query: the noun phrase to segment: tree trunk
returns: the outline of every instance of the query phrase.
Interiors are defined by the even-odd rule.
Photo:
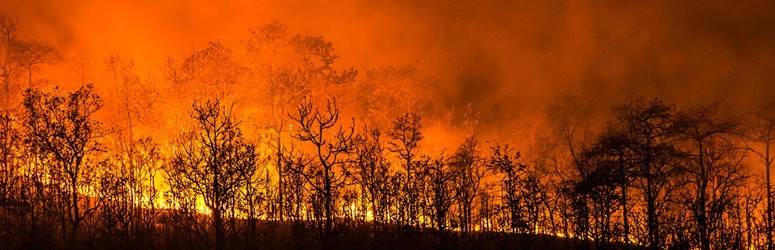
[[[213,225],[215,232],[215,249],[218,250],[223,250],[224,248],[224,233],[222,217],[220,209],[218,206],[214,206],[212,213],[213,219]]]
[[[770,158],[770,143],[768,137],[765,147],[765,154],[766,192],[766,221],[765,225],[767,249],[769,250],[773,250],[773,243],[772,230],[773,232],[772,217],[773,213],[772,194],[770,171],[772,161]]]
[[[621,194],[622,192],[621,199],[622,210],[623,222],[623,233],[624,241],[625,245],[629,245],[629,221],[628,217],[627,196],[627,187],[628,181],[625,169],[625,165],[624,160],[620,156],[620,174],[622,179],[621,188]]]
[[[277,142],[277,163],[278,179],[278,183],[279,215],[280,222],[284,222],[284,212],[285,208],[284,203],[284,187],[283,178],[282,155],[281,137],[278,129]]]
[[[73,239],[70,243],[72,247],[77,247],[78,237],[78,230],[80,222],[80,214],[78,201],[77,178],[78,177],[74,176],[71,181],[72,208],[73,209],[71,221],[71,229],[72,231],[70,237]]]
[[[333,218],[332,214],[333,210],[332,205],[332,189],[331,178],[330,174],[331,170],[329,166],[325,166],[324,181],[324,187],[325,219],[325,232],[327,236],[332,230]]]
[[[647,195],[647,219],[648,241],[648,245],[649,249],[659,249],[659,240],[657,234],[658,234],[659,226],[657,221],[656,206],[656,194],[651,190],[653,184],[648,180]]]

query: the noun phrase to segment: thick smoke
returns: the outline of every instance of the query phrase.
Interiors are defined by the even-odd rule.
[[[747,1],[732,3],[725,1],[652,1],[633,3],[618,1],[334,1],[287,1],[242,3],[231,1],[64,1],[43,0],[6,1],[0,7],[6,14],[20,18],[22,34],[53,43],[67,51],[90,50],[98,59],[113,53],[136,59],[141,70],[155,70],[166,56],[179,56],[212,40],[220,40],[232,47],[240,48],[249,28],[275,19],[302,33],[321,35],[332,41],[340,53],[343,64],[360,68],[412,64],[435,81],[437,89],[447,107],[459,111],[469,105],[480,112],[480,129],[492,131],[501,130],[513,120],[536,113],[556,96],[570,94],[580,95],[603,111],[630,94],[660,97],[681,106],[718,101],[725,102],[729,113],[747,112],[760,101],[773,99],[775,91],[770,89],[775,79],[775,5],[770,1]]]

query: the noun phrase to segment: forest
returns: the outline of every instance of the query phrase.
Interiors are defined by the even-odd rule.
[[[298,32],[280,22],[271,21],[246,30],[239,45],[214,40],[180,55],[170,55],[149,69],[118,53],[97,59],[87,51],[69,51],[24,33],[24,20],[7,13],[0,16],[0,73],[2,105],[0,112],[0,249],[631,249],[773,249],[773,195],[770,173],[775,154],[775,102],[766,99],[745,112],[730,112],[731,102],[675,103],[654,95],[623,94],[611,105],[602,105],[585,95],[569,92],[555,96],[525,121],[506,124],[519,127],[519,133],[483,130],[485,120],[476,106],[450,104],[434,87],[438,82],[412,65],[367,68],[342,63],[333,43],[322,36]]]

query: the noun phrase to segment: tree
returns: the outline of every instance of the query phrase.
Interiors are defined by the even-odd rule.
[[[387,133],[391,139],[389,142],[389,150],[397,154],[403,161],[403,168],[406,180],[405,181],[403,191],[405,196],[403,197],[404,201],[400,208],[403,209],[401,223],[405,223],[409,225],[415,225],[416,221],[416,216],[418,212],[417,207],[418,194],[416,194],[414,184],[412,177],[414,174],[413,163],[419,142],[424,138],[421,132],[422,125],[420,116],[415,113],[405,113],[394,121],[391,130]]]
[[[2,41],[0,41],[0,47],[1,45],[3,59],[0,66],[0,77],[2,81],[3,107],[6,109],[10,108],[13,87],[20,71],[19,64],[14,59],[16,58],[14,54],[17,50],[15,48],[18,43],[17,32],[17,20],[10,17],[4,14],[0,14],[0,34]]]
[[[611,243],[613,232],[614,231],[611,220],[617,206],[616,202],[621,200],[616,192],[616,188],[620,187],[620,183],[623,181],[620,174],[621,166],[615,158],[610,156],[599,148],[584,149],[581,153],[581,161],[586,172],[583,179],[576,183],[575,191],[589,198],[591,203],[592,219],[591,229],[592,235],[601,246],[604,246]]]
[[[735,120],[718,118],[716,114],[717,105],[700,107],[695,110],[679,113],[676,122],[677,131],[681,139],[685,140],[686,162],[682,168],[685,173],[689,193],[685,194],[684,200],[690,209],[695,222],[695,239],[700,249],[708,250],[721,247],[720,242],[711,242],[715,239],[719,239],[719,230],[724,226],[723,218],[730,209],[737,205],[735,201],[746,177],[742,172],[742,163],[745,158],[744,149],[738,146],[736,133],[740,123]]]
[[[747,142],[754,145],[746,145],[748,149],[755,157],[761,161],[765,171],[765,229],[767,250],[773,250],[773,206],[771,176],[771,168],[775,159],[771,152],[771,148],[775,142],[775,107],[767,107],[757,111],[751,121],[746,135],[748,138]]]
[[[79,190],[88,185],[90,172],[84,167],[92,167],[88,161],[92,154],[102,151],[97,139],[103,135],[100,123],[94,119],[94,115],[102,105],[100,97],[94,93],[93,87],[90,83],[66,95],[59,94],[57,89],[52,93],[45,93],[38,90],[30,89],[25,93],[24,104],[26,112],[25,126],[28,131],[27,142],[32,146],[34,151],[51,160],[53,174],[52,181],[59,181],[63,191],[59,197],[65,202],[62,212],[63,218],[69,221],[71,232],[71,243],[77,244],[79,227],[82,221],[89,216],[99,206],[94,206],[87,198],[80,195]],[[67,243],[67,236],[62,238]],[[62,227],[63,235],[66,230]]]
[[[575,192],[575,185],[584,178],[587,173],[581,158],[581,153],[588,145],[588,141],[592,133],[592,118],[593,113],[588,103],[579,97],[572,95],[562,95],[548,105],[544,110],[547,121],[550,125],[549,150],[552,151],[555,168],[554,172],[555,180],[556,205],[563,221],[563,232],[566,236],[573,233],[578,237],[587,237],[589,215],[586,195]]]
[[[358,140],[354,133],[354,127],[345,128],[341,125],[337,128],[340,115],[340,111],[334,99],[329,99],[326,108],[322,110],[316,107],[309,101],[303,102],[298,108],[295,114],[290,115],[291,119],[299,126],[292,136],[298,141],[306,143],[312,147],[314,160],[307,172],[299,169],[292,170],[303,175],[309,185],[322,196],[323,216],[325,220],[324,231],[327,236],[332,230],[334,215],[334,200],[338,191],[344,184],[343,168],[348,160],[348,156],[354,149]]]
[[[674,145],[675,136],[674,119],[675,112],[673,108],[664,104],[661,100],[657,99],[647,101],[641,98],[633,98],[614,109],[617,124],[627,139],[630,148],[637,157],[634,161],[636,162],[635,173],[637,182],[635,186],[641,191],[644,200],[646,213],[646,242],[648,247],[654,249],[664,244],[663,239],[662,224],[666,202],[670,201],[677,187],[670,182],[677,173],[675,160],[679,154]]]
[[[5,242],[4,247],[9,247],[12,240],[6,236],[11,235],[12,229],[10,225],[11,217],[10,213],[13,211],[21,211],[24,206],[23,191],[25,187],[21,185],[23,180],[23,174],[21,173],[23,152],[22,135],[15,117],[8,112],[0,111],[0,222],[0,233],[4,236],[1,240]]]
[[[169,179],[175,181],[174,186],[179,189],[188,190],[198,197],[201,197],[211,213],[211,225],[215,232],[215,249],[223,249],[226,243],[223,217],[229,208],[230,202],[251,177],[248,173],[252,173],[255,168],[257,154],[253,145],[245,141],[239,128],[239,124],[231,114],[231,109],[222,105],[220,101],[216,100],[193,104],[192,118],[197,122],[191,131],[183,133],[175,143],[168,171]]]
[[[172,83],[174,94],[186,101],[190,101],[199,97],[209,96],[213,96],[220,99],[226,98],[232,94],[233,87],[241,81],[248,69],[235,59],[231,50],[218,41],[213,42],[209,42],[207,47],[195,51],[185,57],[179,63],[169,57],[164,65],[163,71],[166,79]]]
[[[13,56],[15,61],[23,68],[27,71],[28,85],[29,89],[33,87],[33,72],[38,64],[50,63],[58,58],[58,53],[53,47],[41,42],[33,40],[28,41],[17,41],[13,49]]]
[[[334,85],[352,82],[357,73],[354,69],[337,70],[334,64],[338,57],[331,43],[320,37],[314,37],[291,34],[286,27],[277,21],[273,21],[250,30],[250,37],[245,43],[246,50],[253,67],[254,74],[262,78],[264,83],[261,87],[267,91],[256,97],[263,105],[267,105],[269,126],[275,133],[275,149],[274,160],[277,173],[277,195],[280,221],[284,220],[286,195],[285,189],[287,173],[283,171],[283,135],[287,127],[287,108],[298,106],[300,100],[314,96],[317,92],[328,89],[328,85]]]
[[[522,198],[521,194],[525,191],[523,180],[526,176],[527,166],[523,163],[519,162],[521,158],[521,153],[515,153],[507,146],[495,146],[491,148],[492,152],[488,162],[488,167],[497,173],[501,178],[500,184],[502,197],[502,204],[508,211],[507,217],[509,222],[508,227],[512,232],[519,232],[527,228],[527,223],[523,217]]]
[[[381,140],[381,132],[377,129],[368,130],[367,134],[363,136],[355,150],[355,164],[351,174],[355,176],[354,180],[360,187],[370,205],[374,221],[378,223],[385,223],[387,219],[386,215],[389,208],[388,200],[389,190],[390,189],[388,180],[392,177],[390,162],[387,159]]]
[[[437,158],[417,161],[421,167],[422,175],[428,178],[429,189],[426,195],[431,197],[429,204],[431,208],[431,212],[433,223],[438,231],[444,233],[448,227],[448,219],[451,208],[456,198],[456,193],[453,186],[455,175],[452,171],[447,161],[442,154]]]
[[[594,173],[606,175],[602,176],[592,177],[610,181],[610,184],[619,184],[618,203],[620,206],[622,221],[622,236],[623,240],[626,244],[630,244],[630,226],[631,228],[630,219],[629,190],[631,180],[634,174],[633,166],[636,160],[627,137],[622,130],[624,128],[613,127],[609,127],[597,140],[589,150],[588,154],[597,160]]]
[[[461,230],[465,233],[470,232],[473,220],[472,216],[474,201],[478,196],[485,173],[485,169],[482,168],[483,164],[477,148],[478,142],[475,136],[469,136],[458,148],[452,159],[452,167],[456,177],[455,182],[455,190],[458,201],[458,211],[460,218]]]

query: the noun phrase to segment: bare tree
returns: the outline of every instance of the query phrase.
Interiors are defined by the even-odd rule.
[[[551,130],[548,146],[552,152],[552,159],[555,165],[553,173],[556,177],[554,188],[557,195],[555,201],[562,219],[563,233],[567,235],[574,234],[578,237],[585,237],[588,232],[589,212],[587,201],[588,197],[584,194],[575,192],[575,185],[584,178],[587,173],[581,158],[581,153],[588,145],[592,130],[592,118],[593,113],[588,103],[579,97],[572,95],[562,95],[548,105],[544,111]]]
[[[527,165],[520,162],[521,158],[520,152],[515,153],[507,146],[496,146],[492,148],[492,153],[488,162],[488,167],[493,170],[501,177],[501,192],[502,206],[506,207],[508,222],[508,228],[513,232],[519,232],[527,227],[527,222],[523,216],[522,199],[521,201],[524,185],[523,181],[527,174]]]
[[[51,159],[54,174],[53,179],[62,181],[63,189],[61,199],[65,201],[63,217],[69,221],[72,243],[77,244],[79,227],[82,221],[89,216],[97,207],[79,192],[90,180],[89,175],[91,171],[85,171],[84,167],[92,167],[88,162],[90,155],[102,151],[97,139],[103,135],[99,122],[93,117],[101,106],[101,99],[94,92],[92,85],[86,85],[67,95],[62,95],[57,92],[47,93],[31,89],[26,92],[24,103],[26,114],[25,125],[28,131],[28,143],[33,147],[35,151]]]
[[[711,242],[720,239],[721,228],[726,226],[723,220],[731,208],[737,205],[735,201],[744,181],[747,176],[742,172],[742,163],[745,158],[744,149],[738,146],[736,132],[739,125],[738,121],[729,119],[722,119],[717,117],[717,105],[699,107],[695,110],[679,113],[676,123],[680,137],[687,143],[684,147],[687,152],[687,161],[682,169],[686,174],[689,193],[685,194],[684,200],[690,208],[695,222],[695,241],[699,248],[707,250],[721,247],[721,242]]]
[[[238,193],[251,176],[245,173],[251,173],[255,168],[257,154],[253,145],[245,141],[237,123],[231,113],[231,109],[222,105],[218,99],[194,104],[192,117],[197,121],[193,130],[182,134],[180,138],[176,141],[168,171],[169,179],[175,180],[177,188],[190,191],[198,197],[202,197],[211,214],[211,224],[215,232],[215,249],[224,249],[226,242],[223,217],[228,211],[230,202]]]
[[[475,136],[469,136],[458,148],[452,159],[452,166],[456,176],[455,183],[455,188],[458,204],[458,213],[462,231],[466,233],[470,232],[473,221],[472,215],[474,207],[474,202],[479,194],[482,182],[485,175],[485,171],[482,159],[477,148],[478,142]]]
[[[758,159],[761,161],[765,171],[765,222],[766,244],[768,250],[773,250],[773,206],[771,176],[771,168],[775,160],[775,156],[771,154],[771,149],[775,140],[775,108],[769,107],[761,109],[757,112],[750,123],[750,127],[747,134],[748,140],[752,145],[747,145],[748,150]]]
[[[287,27],[275,20],[264,25],[250,30],[250,36],[245,45],[249,59],[254,65],[253,70],[255,75],[261,77],[265,83],[262,87],[267,90],[264,94],[257,97],[268,109],[269,126],[275,133],[275,149],[274,160],[277,173],[277,195],[279,211],[279,219],[283,221],[287,206],[285,203],[287,194],[285,190],[287,173],[283,171],[283,137],[288,125],[287,120],[288,107],[294,107],[298,105],[299,101],[314,94],[313,90],[320,90],[331,84],[339,84],[352,82],[357,72],[353,69],[337,70],[334,64],[338,57],[332,45],[321,37],[311,37],[291,34]]]
[[[390,162],[387,160],[386,153],[382,144],[380,131],[377,129],[367,130],[368,132],[363,137],[355,151],[356,158],[354,163],[355,168],[351,171],[355,181],[361,188],[369,205],[372,212],[374,221],[378,223],[385,223],[387,219],[386,217],[389,206],[387,201],[390,187],[388,181],[392,175]]]
[[[334,205],[338,190],[345,184],[343,170],[348,159],[348,155],[354,150],[357,141],[352,124],[348,129],[338,124],[340,113],[335,100],[331,99],[327,102],[326,108],[321,110],[308,101],[303,102],[298,108],[295,114],[290,115],[291,119],[299,126],[292,136],[296,139],[309,145],[313,148],[313,156],[314,160],[308,171],[292,170],[303,175],[309,185],[322,196],[323,216],[325,220],[324,231],[327,234],[331,232],[334,218]]]
[[[404,201],[401,205],[402,213],[402,219],[401,223],[405,223],[409,225],[415,225],[416,221],[416,216],[418,212],[416,203],[418,199],[418,195],[415,191],[414,180],[411,179],[416,170],[413,169],[413,163],[419,142],[424,138],[421,132],[422,125],[420,116],[415,113],[405,113],[394,121],[391,130],[387,133],[391,139],[389,142],[389,150],[399,155],[403,162],[402,166],[406,180],[405,181],[403,190],[404,194]]]
[[[2,235],[3,247],[9,247],[12,240],[7,236],[11,235],[11,212],[21,212],[24,207],[23,189],[26,187],[21,186],[23,179],[22,166],[23,152],[22,135],[15,117],[9,113],[0,110],[0,222],[0,235]]]
[[[663,232],[661,226],[666,218],[664,212],[666,203],[671,199],[677,186],[670,182],[677,172],[675,161],[678,153],[675,148],[674,109],[657,99],[649,101],[638,98],[634,98],[615,108],[615,113],[617,121],[627,139],[630,148],[637,157],[635,160],[637,165],[636,170],[637,182],[635,186],[642,192],[646,213],[646,242],[648,247],[654,249],[664,245]]]

